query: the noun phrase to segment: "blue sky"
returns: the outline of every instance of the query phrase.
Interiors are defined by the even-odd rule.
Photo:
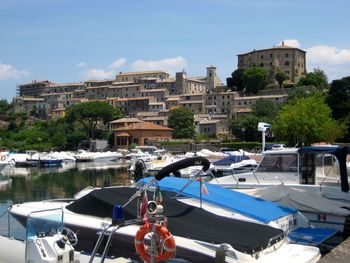
[[[248,52],[254,49],[269,48],[283,41],[307,51],[307,70],[312,71],[316,66],[325,71],[330,81],[339,78],[350,75],[350,20],[348,14],[350,10],[350,1],[344,0],[161,0],[0,0],[0,98],[11,100],[16,94],[16,85],[38,80],[50,80],[58,83],[83,81],[89,79],[112,79],[119,71],[133,71],[158,69],[166,71],[172,75],[176,72],[185,69],[189,77],[205,75],[207,66],[214,65],[222,82],[237,68],[237,54]]]

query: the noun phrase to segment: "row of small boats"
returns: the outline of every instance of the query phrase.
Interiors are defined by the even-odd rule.
[[[24,153],[18,153],[4,152],[0,154],[0,169],[9,166],[33,166],[46,167],[59,166],[64,163],[75,162],[102,162],[115,161],[121,158],[124,155],[120,152],[115,151],[97,152],[91,152],[83,150],[79,150],[77,153],[67,151],[55,152],[47,152],[27,151]]]

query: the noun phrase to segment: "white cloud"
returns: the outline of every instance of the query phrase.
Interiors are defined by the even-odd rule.
[[[287,39],[283,41],[284,43],[284,45],[297,48],[301,48],[299,47],[301,46],[299,41],[295,39]],[[279,44],[278,42],[278,45],[282,45],[282,40]]]
[[[339,79],[350,75],[350,49],[340,49],[336,47],[333,47],[325,45],[317,45],[306,49],[307,65],[308,72],[310,72],[315,68],[319,68],[323,70],[326,74],[328,76],[328,80],[331,81],[335,79]]]
[[[128,59],[126,59],[122,57],[123,58],[118,59],[111,63],[108,67],[112,69],[117,69],[123,66],[127,60]]]
[[[0,80],[13,78],[17,79],[19,78],[28,76],[29,74],[30,73],[25,70],[19,70],[10,65],[6,64],[2,64],[0,61]]]
[[[319,45],[308,48],[306,51],[307,51],[307,57],[311,64],[312,63],[323,63],[339,65],[340,64],[350,64],[350,49],[340,49],[338,48],[325,45]]]
[[[115,76],[115,72],[113,71],[108,71],[101,69],[91,69],[84,73],[83,72],[83,77],[87,80],[91,80],[96,79],[100,80],[109,79],[113,79]]]
[[[187,63],[185,59],[180,56],[178,56],[174,58],[167,58],[155,61],[150,61],[138,60],[134,62],[131,66],[132,69],[137,71],[158,70],[163,70],[169,73],[173,74],[178,71],[180,71],[185,68],[187,67]]]
[[[81,68],[86,66],[86,63],[85,62],[81,62],[76,65],[78,66],[76,67]]]

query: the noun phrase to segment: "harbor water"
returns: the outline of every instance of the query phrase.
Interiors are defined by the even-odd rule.
[[[85,188],[90,186],[97,187],[104,187],[114,185],[130,185],[131,183],[127,169],[128,165],[122,162],[97,162],[75,163],[65,163],[58,167],[42,168],[36,167],[7,167],[1,171],[0,178],[0,234],[7,235],[9,229],[7,208],[13,204],[31,201],[38,201],[50,199],[72,198],[76,193]],[[21,239],[25,238],[25,229],[18,223],[14,219],[10,218],[11,236]]]

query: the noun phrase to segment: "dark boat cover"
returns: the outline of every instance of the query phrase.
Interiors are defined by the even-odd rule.
[[[175,199],[168,197],[166,192],[162,191],[164,211],[168,221],[168,229],[174,235],[217,244],[225,243],[229,244],[235,249],[244,253],[252,254],[274,244],[284,237],[283,230],[264,225],[232,219],[220,216],[199,208],[185,204]],[[95,190],[66,206],[66,208],[71,211],[76,213],[100,217],[112,217],[114,204],[124,205],[132,195],[136,192],[137,188],[133,187],[109,187]],[[137,212],[137,201],[134,200],[124,208],[124,216],[125,220],[135,219]],[[150,200],[154,193],[149,191],[148,196]]]

